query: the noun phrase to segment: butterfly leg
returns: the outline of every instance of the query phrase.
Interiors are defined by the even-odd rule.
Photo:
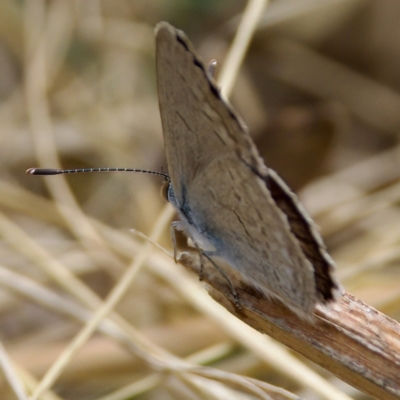
[[[193,250],[193,247],[198,251],[200,259],[200,264],[199,279],[203,281],[203,272],[204,260],[203,256],[204,251],[196,242],[196,241],[191,238],[193,245],[194,246],[189,246],[187,242],[188,238],[184,233],[184,229],[180,221],[173,221],[170,227],[170,232],[173,244],[174,254],[174,259],[176,263],[178,259],[178,249],[186,248],[189,250]],[[214,253],[208,253],[212,255]]]
[[[226,274],[218,265],[218,264],[213,261],[211,257],[213,255],[217,253],[213,252],[206,252],[200,248],[196,242],[192,239],[194,245],[198,252],[200,257],[200,261],[201,265],[200,264],[199,280],[202,281],[203,279],[203,272],[204,266],[203,257],[207,258],[211,263],[223,277],[227,282],[230,288],[232,296],[234,297],[235,306],[240,310],[241,306],[239,301],[239,297],[236,291],[234,286],[227,275]]]
[[[172,222],[170,227],[170,231],[173,247],[173,252],[174,260],[177,264],[178,260],[178,250],[181,249],[185,249],[190,247],[187,244],[187,238],[185,234],[184,235],[184,230],[182,225],[180,221],[176,221]]]
[[[184,231],[184,230],[180,221],[173,221],[170,227],[170,232],[173,244],[174,261],[177,262],[178,258],[178,248],[189,247],[187,244],[187,239],[186,235],[179,234]],[[204,252],[196,242],[192,239],[191,239],[196,250],[198,251],[200,259],[200,265],[199,278],[201,282],[203,280]]]
[[[200,247],[192,237],[192,241],[199,254],[200,259],[200,263],[199,280],[202,281],[203,279],[203,274],[204,266],[203,257],[207,258],[211,263],[223,277],[227,282],[230,288],[232,296],[234,297],[235,306],[240,310],[241,306],[239,301],[239,297],[232,283],[229,278],[221,268],[212,260],[211,256],[217,253],[213,252],[207,252],[200,248]]]
[[[239,297],[236,291],[234,286],[229,278],[226,274],[218,265],[218,264],[213,261],[209,254],[208,254],[200,249],[198,249],[200,254],[200,258],[202,256],[206,257],[223,277],[227,282],[230,288],[231,293],[234,299],[235,305],[239,310],[242,308],[240,304]],[[201,263],[201,269],[202,267],[203,269],[203,263]],[[202,268],[201,270],[201,274],[202,272]]]
[[[219,272],[227,282],[230,288],[232,295],[234,298],[235,305],[240,311],[241,307],[239,300],[239,297],[232,283],[228,277],[222,269],[212,260],[211,256],[215,254],[214,252],[210,251],[206,252],[202,249],[200,247],[192,237],[191,239],[194,246],[198,252],[200,259],[200,264],[199,279],[203,280],[204,261],[204,257],[208,259],[211,263]],[[170,231],[173,245],[174,259],[176,263],[178,259],[178,248],[188,247],[187,242],[187,237],[181,232],[184,231],[181,223],[178,221],[173,221],[170,227]]]

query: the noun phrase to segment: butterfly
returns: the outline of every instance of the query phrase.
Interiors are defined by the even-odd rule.
[[[313,222],[304,209],[296,196],[276,173],[265,166],[243,122],[227,101],[222,98],[218,87],[185,34],[164,21],[156,26],[156,67],[158,96],[169,175],[167,198],[177,209],[181,222],[174,225],[189,236],[199,250],[211,260],[216,256],[223,258],[232,267],[239,272],[247,284],[254,287],[267,296],[277,298],[301,317],[310,317],[317,303],[328,303],[338,297],[339,285],[334,275],[334,265]]]

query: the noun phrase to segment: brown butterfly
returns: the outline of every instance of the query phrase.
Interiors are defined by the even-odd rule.
[[[170,181],[168,200],[178,209],[181,219],[181,227],[206,255],[216,255],[224,259],[243,276],[244,280],[268,296],[276,297],[302,317],[310,317],[316,304],[329,302],[337,296],[339,287],[333,275],[334,266],[312,221],[295,196],[277,174],[265,166],[241,119],[221,96],[218,88],[184,33],[163,22],[156,26],[156,56],[158,95]]]

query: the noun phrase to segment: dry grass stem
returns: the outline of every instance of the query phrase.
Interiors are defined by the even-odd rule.
[[[230,50],[228,53],[220,72],[220,75],[218,81],[221,88],[221,93],[225,98],[229,98],[237,78],[240,69],[252,38],[264,11],[268,4],[269,0],[249,0],[246,8],[243,14]]]
[[[398,372],[400,361],[400,324],[350,295],[346,293],[329,307],[319,307],[316,311],[314,321],[303,321],[279,302],[264,298],[261,294],[257,295],[255,289],[249,287],[242,281],[237,273],[231,274],[229,268],[225,272],[238,292],[242,311],[235,307],[230,287],[224,278],[217,275],[214,271],[205,273],[204,280],[211,286],[210,295],[245,323],[283,343],[330,371],[348,383],[377,398],[396,399],[400,397],[400,378]],[[200,267],[198,258],[188,253],[182,253],[180,261],[198,273]],[[214,268],[211,264],[208,269]]]

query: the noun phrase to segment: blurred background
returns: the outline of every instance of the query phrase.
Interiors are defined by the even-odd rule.
[[[129,230],[135,229],[149,235],[165,203],[160,194],[161,178],[139,174],[90,174],[44,178],[25,175],[28,167],[128,167],[167,171],[157,100],[153,28],[162,19],[185,31],[204,60],[218,59],[217,77],[247,2],[240,0],[82,0],[24,1],[0,0],[0,293],[0,337],[11,361],[31,384],[43,374],[83,325],[62,309],[67,301],[76,301],[87,288],[104,299],[144,242]],[[298,194],[320,228],[330,253],[337,263],[339,279],[347,291],[395,319],[400,319],[400,212],[400,149],[398,143],[400,123],[400,3],[389,0],[273,0],[261,19],[230,100],[247,124],[267,166],[275,169]],[[260,379],[311,399],[323,398],[264,363],[231,339],[229,332],[199,310],[163,278],[145,265],[116,310],[150,341],[183,358],[216,345],[229,343],[229,349],[208,361],[215,368]],[[54,385],[53,399],[96,399],[130,383],[143,379],[152,372],[150,366],[104,335],[95,334]],[[153,399],[194,398],[165,381],[128,398]],[[355,399],[369,398],[305,360],[306,364]],[[17,398],[0,372],[0,391],[4,400]],[[171,251],[169,228],[160,243]],[[78,278],[75,282],[61,271],[70,271]]]

